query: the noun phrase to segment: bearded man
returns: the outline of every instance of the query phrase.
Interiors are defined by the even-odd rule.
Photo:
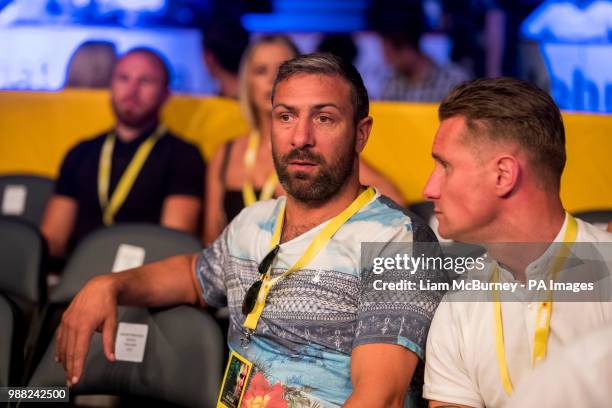
[[[145,48],[135,48],[122,55],[114,69],[110,91],[115,123],[112,130],[80,143],[70,150],[64,159],[54,193],[47,206],[41,229],[48,243],[50,255],[60,258],[66,255],[79,241],[96,228],[122,222],[149,222],[196,234],[203,196],[205,165],[198,148],[171,134],[159,121],[160,110],[169,96],[170,73],[163,58],[153,50]]]
[[[355,67],[327,54],[310,54],[285,62],[280,68],[272,93],[272,148],[276,169],[287,196],[257,203],[244,209],[209,248],[198,254],[178,256],[118,274],[96,277],[81,290],[65,313],[57,337],[57,359],[64,365],[69,383],[79,382],[92,333],[102,327],[105,356],[112,362],[117,303],[151,307],[186,303],[229,308],[230,318],[228,341],[232,358],[252,367],[242,399],[242,406],[254,406],[267,398],[273,407],[311,406],[328,407],[403,407],[406,398],[417,397],[410,385],[422,372],[423,353],[429,324],[442,295],[416,291],[411,293],[374,292],[368,285],[368,268],[360,264],[361,242],[378,242],[383,248],[391,244],[436,241],[429,227],[412,219],[388,198],[359,183],[359,153],[364,149],[372,126],[367,92]],[[223,406],[239,406],[228,397]],[[406,272],[401,278],[409,281],[413,276]]]

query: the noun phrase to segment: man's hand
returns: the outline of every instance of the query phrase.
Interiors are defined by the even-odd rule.
[[[109,361],[115,361],[114,349],[118,304],[145,307],[159,307],[186,304],[205,306],[199,292],[195,269],[197,254],[184,254],[175,256],[116,274],[98,276],[89,281],[75,297],[64,314],[57,335],[56,359],[63,364],[69,385],[75,385],[80,379],[92,335],[96,329],[102,332],[104,353]]]
[[[63,315],[57,332],[56,345],[56,361],[61,362],[67,375],[67,385],[71,386],[77,383],[81,377],[91,338],[95,330],[102,331],[104,352],[109,361],[115,361],[114,351],[115,333],[117,322],[117,293],[114,283],[113,276],[99,276],[88,282],[73,300]]]

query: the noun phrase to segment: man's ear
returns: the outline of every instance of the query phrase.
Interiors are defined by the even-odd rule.
[[[357,123],[356,128],[356,140],[355,149],[358,154],[362,152],[366,145],[373,125],[373,118],[370,116],[362,119]]]
[[[494,163],[496,175],[496,183],[495,188],[498,197],[503,197],[508,195],[517,187],[521,174],[521,168],[519,160],[515,157],[511,155],[503,155],[505,156],[500,156],[495,159]]]

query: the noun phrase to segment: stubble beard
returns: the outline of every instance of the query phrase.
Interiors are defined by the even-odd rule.
[[[280,158],[273,145],[273,156],[275,168],[280,182],[287,193],[297,200],[309,204],[314,204],[326,202],[339,192],[352,174],[355,158],[355,138],[353,138],[348,149],[338,155],[332,163],[328,164],[324,157],[307,148],[294,149]],[[312,173],[299,171],[293,172],[288,171],[288,163],[292,160],[304,160],[318,164],[318,172]]]
[[[116,118],[120,122],[130,127],[135,128],[140,128],[147,125],[158,120],[159,114],[159,108],[150,109],[150,110],[138,113],[132,110],[122,110],[118,104],[114,101],[112,101],[112,108]]]

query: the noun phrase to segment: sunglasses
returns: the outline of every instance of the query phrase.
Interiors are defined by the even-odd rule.
[[[258,267],[258,271],[260,275],[260,278],[250,286],[245,295],[242,306],[242,311],[245,316],[252,312],[256,304],[257,297],[259,293],[264,277],[271,265],[280,249],[280,245],[276,245],[262,260]]]

